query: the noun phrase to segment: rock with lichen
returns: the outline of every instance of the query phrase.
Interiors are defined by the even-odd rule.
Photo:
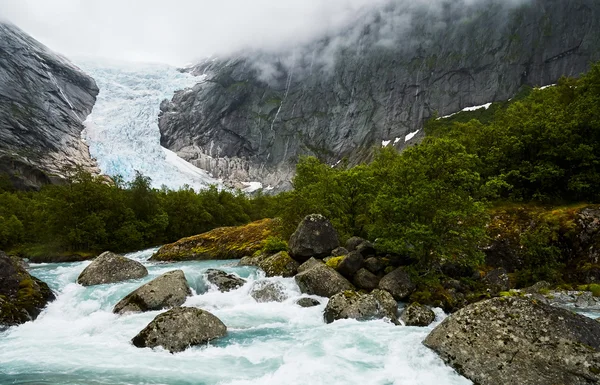
[[[354,286],[345,278],[334,269],[322,263],[315,263],[309,268],[299,273],[295,276],[295,280],[299,287],[302,293],[326,297],[330,297],[338,293],[348,290],[354,290]]]
[[[293,277],[297,272],[298,268],[300,265],[297,261],[291,258],[287,252],[283,251],[267,257],[261,260],[258,265],[265,273],[267,277],[281,276],[284,277]]]
[[[148,275],[147,269],[139,262],[108,251],[101,254],[93,260],[91,264],[86,267],[78,277],[77,282],[84,286],[89,286],[101,284],[106,284],[119,282],[131,279],[137,279],[142,278]]]
[[[372,293],[368,294],[358,292],[350,290],[344,291],[331,297],[324,311],[325,322],[330,323],[336,320],[349,318],[363,321],[366,320],[387,318],[396,324],[397,320],[397,303],[392,296],[388,292],[376,289]]]
[[[400,317],[406,326],[419,326],[424,327],[430,325],[435,319],[435,315],[433,311],[427,307],[419,304],[420,303],[413,302],[404,309]]]
[[[339,243],[338,234],[329,220],[322,215],[318,214],[311,214],[304,218],[290,238],[289,243],[290,255],[298,261],[302,262],[306,261],[312,257],[317,258],[323,258],[329,256],[333,250],[339,247]]]

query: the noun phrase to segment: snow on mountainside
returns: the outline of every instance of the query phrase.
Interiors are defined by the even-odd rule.
[[[90,61],[84,60],[78,63],[84,71],[95,79],[100,89],[96,104],[85,123],[86,130],[81,134],[89,146],[91,155],[96,159],[102,172],[110,176],[121,175],[126,182],[135,178],[135,170],[151,178],[153,187],[165,186],[176,190],[186,184],[195,189],[205,188],[210,184],[221,184],[218,180],[212,177],[206,172],[181,159],[173,152],[161,147],[158,120],[161,102],[172,97],[175,91],[190,87],[203,80],[203,77],[194,77],[167,65],[157,64],[139,64]]]

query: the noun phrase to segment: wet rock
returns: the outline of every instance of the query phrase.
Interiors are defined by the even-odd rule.
[[[369,271],[374,274],[378,274],[384,271],[387,266],[387,265],[382,259],[375,257],[369,257],[371,258],[367,258],[364,262],[364,268],[365,268]]]
[[[103,253],[93,260],[91,264],[86,267],[78,277],[77,282],[84,286],[90,286],[94,285],[114,283],[132,279],[137,279],[142,278],[148,275],[148,271],[140,262],[132,260],[117,254],[108,251]]]
[[[297,272],[298,268],[300,265],[297,261],[291,258],[287,252],[283,251],[278,253],[271,256],[267,257],[260,261],[258,266],[266,273],[267,277],[281,276],[284,277],[293,277]]]
[[[492,293],[497,293],[503,291],[508,291],[510,288],[510,284],[508,275],[507,271],[503,268],[498,268],[491,271],[484,276],[484,281],[488,286]]]
[[[177,307],[159,315],[151,322],[137,335],[132,340],[133,345],[140,348],[148,347],[152,348],[160,346],[172,353],[181,352],[189,347],[204,344],[212,340],[223,337],[227,334],[227,328],[222,321],[212,314],[206,311],[197,308],[185,307]]]
[[[289,298],[285,292],[285,287],[281,283],[277,282],[268,281],[264,281],[258,281],[254,283],[250,291],[250,295],[259,303],[268,302],[281,302]]]
[[[192,294],[183,270],[174,270],[164,274],[143,285],[126,296],[118,303],[114,306],[113,313],[122,314],[130,312],[142,312],[158,310],[182,305],[185,301],[187,296]]]
[[[349,279],[352,279],[355,273],[362,267],[364,260],[361,254],[357,251],[353,251],[346,256],[341,259],[337,266],[337,271],[345,277]]]
[[[324,297],[329,297],[346,290],[353,290],[354,286],[345,278],[334,269],[322,263],[318,263],[296,275],[295,279],[302,293],[321,296]]]
[[[354,276],[352,283],[359,289],[364,289],[362,290],[370,291],[377,288],[380,278],[363,267],[362,269],[358,270]]]
[[[311,298],[307,297],[303,297],[296,301],[296,304],[302,307],[306,307],[305,308],[317,306],[321,304],[318,300]]]
[[[417,326],[424,327],[430,325],[435,319],[435,315],[433,311],[427,307],[414,302],[413,302],[404,309],[400,317],[406,326]]]
[[[0,251],[0,329],[10,326],[18,325],[36,319],[46,305],[56,298],[46,283],[30,275],[23,267],[20,260],[17,258],[8,256],[4,252]]]
[[[370,294],[365,294],[349,290],[337,294],[331,297],[324,311],[325,322],[330,323],[336,320],[350,318],[360,320],[366,320],[388,318],[393,322],[397,322],[397,303],[390,294],[384,291],[376,289]]]
[[[349,253],[349,252],[346,248],[342,247],[337,247],[336,249],[332,250],[331,255],[331,256],[335,257],[348,255]]]
[[[223,271],[215,269],[209,269],[205,272],[207,281],[216,286],[220,292],[226,292],[237,289],[245,284],[245,280],[235,275],[227,273]]]
[[[405,300],[415,291],[416,287],[409,275],[404,269],[400,267],[385,275],[380,281],[378,287],[380,289],[388,291],[397,301],[401,301]]]
[[[530,385],[562,384],[568,385],[600,383],[600,325],[591,319],[566,310],[551,306],[524,298],[511,297],[507,298],[495,298],[470,305],[451,315],[433,330],[423,343],[438,353],[444,361],[473,382],[481,385],[512,384],[517,378],[519,384]]]
[[[356,251],[359,245],[361,245],[366,240],[364,238],[353,236],[346,241],[346,249],[349,251]]]
[[[312,214],[305,217],[292,235],[289,241],[289,247],[291,256],[295,259],[301,262],[306,261],[312,257],[319,258],[323,258],[329,256],[333,250],[339,246],[339,242],[337,233],[328,219],[319,214]]]

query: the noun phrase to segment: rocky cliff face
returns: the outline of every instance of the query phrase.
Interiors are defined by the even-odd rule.
[[[14,185],[18,188],[37,188],[46,183],[58,183],[65,178],[67,168],[80,166],[90,171],[96,171],[87,147],[81,139],[82,123],[91,111],[98,93],[98,89],[93,79],[88,76],[61,56],[53,52],[13,25],[0,22],[0,173],[8,173]]]
[[[563,75],[575,76],[587,70],[591,62],[600,60],[600,3],[594,0],[454,1],[426,7],[417,1],[391,0],[387,7],[366,12],[345,31],[328,36],[319,41],[279,53],[252,52],[229,58],[207,61],[187,70],[207,76],[204,83],[177,93],[172,100],[163,102],[160,120],[161,144],[194,164],[226,179],[242,181],[257,180],[266,185],[283,186],[288,183],[300,154],[314,155],[333,165],[345,157],[352,164],[368,159],[375,148],[385,143],[401,148],[419,140],[422,131],[406,141],[406,135],[421,129],[424,120],[436,113],[443,116],[467,107],[512,98],[523,85],[535,86],[554,83]]]

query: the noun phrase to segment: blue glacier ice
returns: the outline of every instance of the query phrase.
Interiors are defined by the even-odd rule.
[[[161,101],[171,98],[175,91],[191,87],[204,79],[180,72],[175,68],[165,64],[150,64],[100,61],[96,60],[79,60],[76,64],[96,80],[100,91],[97,101],[92,112],[85,122],[86,129],[81,135],[89,146],[91,156],[96,159],[102,172],[110,176],[121,175],[125,181],[131,181],[135,176],[135,170],[151,178],[153,187],[167,186],[172,189],[178,189],[184,185],[188,185],[196,190],[204,188],[211,184],[220,184],[221,182],[211,177],[207,172],[196,167],[161,146],[158,119]]]

